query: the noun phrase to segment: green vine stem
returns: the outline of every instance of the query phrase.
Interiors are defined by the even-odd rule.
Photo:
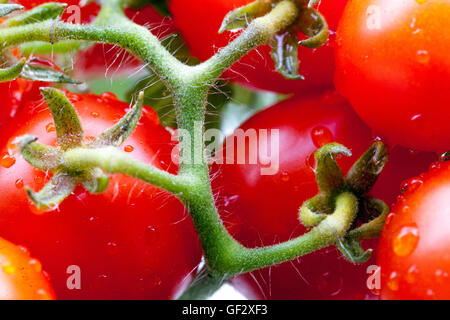
[[[253,20],[237,38],[207,61],[195,66],[189,66],[179,61],[163,47],[157,37],[145,28],[130,21],[123,12],[125,0],[105,0],[97,19],[90,25],[79,25],[50,20],[0,29],[0,44],[5,48],[35,42],[55,44],[59,42],[72,43],[99,42],[118,45],[147,63],[173,93],[177,116],[178,128],[190,132],[190,137],[179,141],[181,153],[190,155],[194,162],[181,162],[178,175],[173,175],[133,159],[113,146],[99,148],[75,147],[64,150],[58,160],[65,170],[87,172],[91,169],[101,169],[107,173],[123,173],[165,189],[178,197],[186,206],[191,216],[202,245],[206,266],[181,298],[206,298],[225,281],[236,275],[287,261],[329,245],[335,244],[346,235],[358,211],[358,199],[352,192],[343,192],[335,197],[335,210],[308,233],[286,242],[271,246],[251,249],[244,247],[230,235],[220,220],[211,188],[208,165],[204,153],[204,143],[203,139],[205,106],[209,90],[219,76],[230,66],[251,50],[270,41],[274,35],[295,23],[300,11],[296,0],[284,0],[277,2],[269,13]],[[28,139],[25,151],[31,154],[45,148],[32,139]],[[360,230],[362,235],[368,231]]]

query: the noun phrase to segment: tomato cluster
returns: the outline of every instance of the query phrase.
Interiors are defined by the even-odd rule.
[[[211,166],[212,186],[221,220],[234,238],[248,248],[273,245],[308,232],[298,218],[298,207],[318,193],[314,152],[328,143],[337,142],[351,150],[352,156],[336,159],[344,174],[376,139],[388,144],[389,160],[369,194],[393,206],[379,240],[365,240],[362,247],[376,249],[369,261],[358,265],[348,262],[335,247],[328,247],[292,261],[240,275],[230,281],[246,298],[254,299],[450,299],[450,230],[449,226],[450,172],[450,132],[447,125],[450,85],[450,7],[448,0],[326,0],[314,7],[329,21],[330,40],[316,50],[301,47],[298,52],[303,80],[287,80],[275,71],[268,46],[262,46],[250,52],[225,72],[224,77],[248,87],[290,94],[286,99],[254,115],[225,140],[222,150],[228,162]],[[0,205],[0,299],[175,299],[191,282],[201,261],[202,252],[195,229],[185,207],[167,192],[126,175],[112,174],[107,191],[93,195],[80,186],[53,211],[41,212],[29,201],[24,185],[40,191],[53,175],[34,168],[16,154],[16,138],[25,134],[36,135],[43,144],[56,145],[56,130],[51,114],[38,92],[43,83],[17,79],[0,84],[0,188],[3,200]],[[204,62],[237,36],[231,32],[217,33],[227,13],[254,0],[168,0],[171,17],[164,17],[150,5],[125,11],[129,18],[149,29],[161,39],[176,29],[181,33],[193,55]],[[162,126],[155,111],[146,106],[139,124],[121,149],[136,159],[175,174],[178,169],[172,160],[173,143],[170,129]],[[87,142],[112,126],[125,114],[130,106],[110,94],[79,94],[63,91],[79,114]],[[130,73],[142,63],[115,46],[97,44],[77,54],[75,68],[80,77],[91,77],[111,70]],[[241,164],[234,141],[242,131],[253,130],[257,134],[245,147],[245,159],[256,158],[254,163]],[[269,131],[267,145],[276,146],[279,155],[270,174],[261,174],[267,167],[266,149],[260,144],[261,130]],[[93,1],[83,5],[77,0],[63,1],[81,8],[81,23],[91,22],[101,7]],[[370,266],[379,268],[381,287],[367,287]],[[27,9],[46,2],[42,0],[17,0]],[[279,143],[272,143],[274,129]],[[298,31],[299,41],[307,37]],[[67,11],[61,19],[70,19]]]

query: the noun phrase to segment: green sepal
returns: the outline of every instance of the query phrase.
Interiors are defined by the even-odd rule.
[[[34,167],[39,169],[43,171],[52,171],[56,169],[61,163],[61,155],[60,151],[56,148],[36,142],[38,138],[34,136],[29,135],[25,135],[18,138],[14,141],[17,145],[17,149],[24,159]]]
[[[373,250],[369,249],[365,251],[361,246],[359,240],[351,238],[346,238],[342,239],[339,239],[336,246],[346,259],[351,262],[357,264],[366,262],[371,256]]]
[[[316,10],[311,8],[303,10],[299,18],[297,25],[301,31],[305,34],[311,38],[299,41],[299,45],[312,49],[315,49],[327,43],[329,36],[329,29],[326,20],[323,15]]]
[[[105,174],[103,173],[101,169],[97,168],[91,168],[93,169],[89,170],[85,173],[81,179],[83,187],[91,193],[95,194],[104,192],[108,188],[109,182],[109,177]]]
[[[303,76],[299,74],[299,64],[300,64],[298,56],[298,42],[297,35],[295,30],[290,30],[283,33],[275,35],[275,36],[270,42],[271,52],[271,56],[274,62],[275,67],[278,73],[287,79],[294,80],[304,80]]]
[[[63,72],[55,70],[47,66],[42,65],[38,65],[26,63],[21,72],[20,75],[22,78],[36,81],[53,82],[60,83],[79,84],[83,82],[71,78],[64,74]]]
[[[370,191],[388,160],[388,148],[380,141],[375,141],[372,145],[355,163],[349,171],[346,178],[348,187],[354,192],[359,195],[363,195]]]
[[[26,58],[23,58],[13,65],[7,68],[1,69],[0,70],[0,82],[4,82],[13,80],[20,76],[21,73],[24,67],[26,62]]]
[[[38,6],[26,11],[22,14],[11,18],[2,23],[6,26],[17,26],[29,24],[52,19],[59,19],[68,5],[64,3],[49,2]]]
[[[15,11],[19,10],[23,10],[25,8],[21,5],[17,4],[0,4],[0,17],[3,17]]]
[[[352,230],[348,233],[348,237],[356,239],[369,238],[367,239],[379,237],[383,228],[385,224],[385,220],[390,210],[388,205],[382,200],[370,197],[368,197],[363,200],[367,203],[360,206],[360,210],[366,208],[370,208],[377,209],[378,213],[375,218],[364,224],[359,227]],[[364,217],[364,213],[359,213],[358,216],[363,215]]]
[[[330,194],[343,189],[345,185],[344,177],[340,168],[335,159],[335,155],[341,155],[350,156],[352,155],[351,151],[342,145],[337,143],[330,143],[315,151],[316,171],[316,179],[318,187],[321,192]]]
[[[271,8],[271,2],[264,0],[258,0],[238,8],[228,13],[225,17],[223,21],[219,30],[219,34],[225,31],[230,31],[239,29],[246,28],[250,22],[256,18],[261,16],[269,12]]]
[[[84,139],[84,134],[80,120],[73,106],[64,93],[54,88],[48,87],[41,87],[40,90],[52,114],[55,125],[58,145],[64,150],[81,146]]]
[[[323,194],[321,193],[316,196],[308,200],[303,203],[299,210],[299,214],[300,222],[307,228],[313,227],[318,224],[330,214],[331,212],[330,198],[328,194]]]
[[[142,110],[144,97],[144,92],[140,91],[137,100],[133,107],[127,112],[125,116],[121,119],[112,127],[108,129],[93,140],[89,145],[91,147],[98,148],[108,146],[114,146],[118,147],[129,137],[136,127],[142,114]]]
[[[57,208],[61,202],[69,196],[74,190],[77,184],[74,178],[65,173],[56,173],[51,179],[39,192],[35,192],[26,186],[25,189],[29,198],[36,207],[41,211],[51,211]]]

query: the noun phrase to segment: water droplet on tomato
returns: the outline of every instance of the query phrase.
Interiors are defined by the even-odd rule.
[[[145,239],[148,245],[149,244],[153,245],[152,244],[156,243],[159,237],[159,233],[157,229],[152,226],[147,226],[145,230]]]
[[[119,251],[119,249],[117,243],[111,241],[107,243],[107,249],[106,249],[108,254],[113,255],[117,254]]]
[[[448,273],[443,271],[444,270],[439,269],[435,271],[435,277],[436,281],[440,284],[444,283],[445,280],[448,279]]]
[[[98,118],[100,115],[98,112],[94,111],[93,112],[92,110],[91,115],[93,118]]]
[[[15,183],[16,188],[21,189],[25,186],[24,185],[23,179],[20,178],[16,180]]]
[[[130,152],[134,151],[134,147],[131,145],[128,145],[124,146],[124,151],[129,153]]]
[[[316,172],[316,166],[315,153],[313,152],[305,159],[305,163],[307,167],[311,169],[314,172]]]
[[[106,99],[118,100],[117,96],[114,93],[110,92],[105,92],[100,95],[101,98]]]
[[[392,244],[393,250],[396,255],[403,257],[410,255],[413,252],[417,245],[419,240],[419,232],[417,226],[403,226],[398,232],[394,238]]]
[[[387,282],[387,285],[389,289],[393,291],[397,291],[399,288],[399,278],[397,272],[395,272],[395,271],[391,273]]]
[[[89,227],[94,228],[98,227],[100,224],[100,218],[95,216],[93,216],[89,218]]]
[[[386,216],[385,221],[385,226],[389,225],[392,221],[393,217],[394,219],[395,213],[393,212],[391,212]]]
[[[29,261],[29,265],[31,266],[34,271],[39,273],[42,272],[42,266],[40,262],[38,260],[34,259],[30,259]]]
[[[38,295],[40,300],[51,300],[52,298],[44,289],[41,289],[37,290],[37,295]]]
[[[13,166],[16,162],[16,158],[8,153],[3,153],[0,159],[0,165],[4,167],[5,168],[9,168]]]
[[[410,284],[414,284],[416,282],[419,272],[418,268],[414,265],[412,265],[408,270],[405,276],[405,280]]]
[[[75,103],[81,101],[82,99],[80,95],[74,93],[68,92],[66,92],[66,96],[71,103]]]
[[[282,172],[281,175],[281,180],[284,182],[288,182],[290,179],[290,177],[288,173],[286,172]]]
[[[317,148],[320,148],[329,143],[333,142],[333,135],[329,129],[325,127],[321,126],[318,126],[313,129],[311,133],[312,140],[314,144]]]
[[[417,62],[423,65],[428,65],[431,59],[430,55],[429,55],[428,51],[424,50],[419,50],[417,51],[416,60]]]

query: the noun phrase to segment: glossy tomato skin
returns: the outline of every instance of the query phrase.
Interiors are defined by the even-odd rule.
[[[35,169],[18,156],[12,161],[3,161],[0,170],[0,184],[4,201],[0,202],[0,235],[27,247],[42,261],[50,275],[58,299],[172,299],[183,290],[193,275],[201,256],[200,246],[190,218],[180,202],[160,189],[123,175],[112,175],[107,192],[93,196],[80,187],[54,211],[46,213],[39,212],[30,203],[22,186],[27,185],[38,191],[48,179],[45,174]],[[165,170],[175,173],[177,169],[172,163],[170,156],[173,147],[169,132],[159,124],[157,114],[147,106],[141,122],[122,148],[135,158]],[[94,95],[79,95],[67,93],[79,114],[88,140],[110,127],[124,114],[129,105],[117,100],[112,94]],[[54,144],[56,139],[54,125],[46,104],[27,106],[14,122],[3,128],[0,137],[9,136],[3,143],[3,152],[12,152],[15,137],[26,133],[38,136],[41,143]],[[69,276],[66,269],[70,266],[78,266],[81,271],[81,290],[70,290],[66,283]]]
[[[40,261],[31,257],[30,254],[26,248],[17,246],[0,237],[0,300],[51,300],[55,299],[55,295],[53,289],[48,281],[48,277],[42,269],[42,265]]]
[[[43,83],[41,82],[31,81],[18,78],[12,81],[0,83],[0,93],[1,97],[0,104],[0,125],[4,125],[4,124],[12,119],[22,107],[23,103],[27,102],[32,101],[36,102],[41,100],[39,88]]]
[[[450,86],[450,59],[447,53],[450,49],[450,33],[441,31],[450,29],[450,2],[445,0],[427,1],[354,0],[350,1],[340,22],[337,34],[336,59],[337,63],[336,84],[338,91],[347,98],[360,116],[375,130],[394,144],[399,144],[417,150],[425,150],[439,152],[448,150],[450,146],[450,134],[447,121]]]
[[[230,71],[226,71],[225,77],[256,88],[275,91],[283,93],[304,92],[332,87],[334,70],[334,35],[331,36],[328,44],[315,50],[304,48],[299,48],[300,72],[307,80],[287,80],[277,73],[270,55],[270,47],[262,46],[248,54],[232,66]],[[254,0],[199,0],[195,1],[181,0],[170,0],[169,5],[176,25],[180,30],[193,55],[201,60],[206,60],[221,48],[226,46],[237,34],[228,32],[217,34],[225,15],[232,10],[249,3]],[[323,1],[319,7],[319,11],[325,16],[332,31],[336,30],[339,19],[348,0],[336,0],[334,1]],[[299,33],[300,40],[304,37]]]
[[[354,156],[347,158],[342,156],[338,161],[345,173],[351,165],[373,142],[371,131],[357,116],[343,98],[331,91],[324,94],[302,97],[295,97],[280,103],[257,114],[240,127],[245,129],[279,129],[279,171],[274,175],[261,175],[260,169],[268,165],[236,164],[221,165],[213,182],[214,189],[217,194],[217,205],[225,224],[234,237],[248,247],[274,244],[305,233],[305,229],[298,220],[298,209],[304,201],[318,193],[313,168],[312,153],[319,147],[327,143],[335,141],[343,144],[352,150]],[[368,275],[366,271],[368,266],[375,264],[375,256],[363,265],[353,265],[345,260],[333,246],[281,265],[260,270],[233,279],[233,285],[248,298],[255,299],[354,299],[375,298],[366,285]],[[398,194],[401,181],[415,175],[426,168],[437,157],[432,154],[422,154],[414,155],[405,150],[395,148],[390,152],[393,159],[386,168],[386,172],[381,175],[373,194],[389,203],[395,199],[394,194]],[[376,246],[376,240],[363,243],[366,248]],[[410,163],[404,171],[399,170],[403,161]],[[250,150],[258,149],[257,143],[250,143]],[[225,144],[229,145],[230,137]]]
[[[115,76],[120,75],[126,72],[133,73],[142,69],[142,62],[135,57],[119,47],[107,44],[96,44],[90,48],[79,53],[76,62],[75,71],[80,73],[79,77],[89,77],[101,75]],[[138,9],[133,9],[127,8],[125,11],[126,15],[137,24],[146,26],[152,33],[160,39],[163,39],[176,30],[170,17],[164,17],[149,4]]]
[[[94,19],[98,12],[100,8],[98,4],[94,2],[83,4],[84,1],[78,0],[56,0],[52,2],[67,3],[67,7],[63,14],[61,18],[62,21],[74,23],[89,23]],[[42,0],[14,0],[13,2],[20,4],[26,9],[31,9],[38,6],[52,1]]]
[[[437,163],[431,165],[430,171],[410,180],[405,193],[399,197],[391,213],[386,220],[386,225],[380,238],[378,262],[381,269],[381,299],[450,299],[450,230],[449,226],[450,218],[449,200],[450,196],[450,163]]]

